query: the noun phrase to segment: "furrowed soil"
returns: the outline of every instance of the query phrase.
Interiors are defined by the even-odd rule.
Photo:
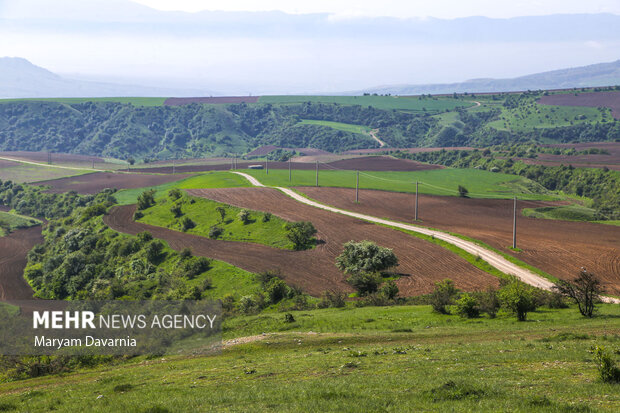
[[[477,199],[421,195],[419,199],[419,211],[420,225],[461,234],[484,242],[560,279],[574,279],[582,266],[599,276],[608,294],[620,295],[620,227],[601,224],[537,219],[525,217],[519,214],[517,224],[517,246],[521,251],[513,251],[509,248],[512,244],[512,224],[513,200]],[[384,218],[413,223],[415,195],[371,190],[360,190],[360,204],[355,204],[355,193],[353,189],[304,187],[298,189],[314,200],[339,208]],[[548,206],[553,203],[538,201],[518,201],[518,209]]]
[[[610,91],[608,92],[595,92],[571,94],[555,94],[541,97],[538,101],[539,104],[563,106],[603,107],[610,108],[615,119],[620,119],[620,91]]]
[[[154,186],[183,179],[193,175],[190,174],[158,175],[98,172],[89,174],[70,177],[46,181],[37,182],[36,185],[47,186],[51,187],[47,192],[54,193],[62,193],[70,191],[76,191],[81,194],[94,194],[106,188],[124,189],[128,189]]]
[[[566,155],[559,155],[539,153],[537,158],[533,159],[521,159],[526,163],[546,165],[547,166],[571,165],[575,167],[586,167],[599,168],[608,167],[609,169],[620,170],[620,142],[599,142],[595,143],[566,144],[548,145],[543,146],[565,149],[573,148],[578,151],[581,151],[593,148],[604,150],[609,154],[588,154]]]
[[[189,246],[195,254],[225,261],[252,272],[271,270],[279,271],[288,284],[299,286],[305,291],[316,296],[327,290],[353,291],[344,281],[344,275],[335,267],[335,259],[342,251],[342,243],[352,240],[372,240],[383,246],[392,248],[399,259],[400,265],[394,270],[403,276],[397,281],[401,295],[408,296],[427,293],[433,290],[435,282],[448,278],[453,279],[459,288],[470,291],[499,285],[497,278],[475,267],[463,259],[439,246],[401,232],[301,204],[274,189],[268,188],[230,188],[226,189],[201,189],[187,190],[191,195],[199,196],[240,207],[268,212],[290,221],[310,220],[318,230],[319,244],[313,250],[299,251],[282,250],[256,244],[212,240],[132,221],[134,206],[117,207],[111,210],[110,215],[103,217],[106,224],[118,231],[133,234],[143,231],[150,231],[154,237],[167,241],[176,251]]]
[[[33,295],[33,291],[23,277],[23,271],[26,265],[27,261],[26,255],[35,245],[44,241],[41,232],[41,226],[36,226],[30,228],[17,230],[5,237],[0,237],[0,301],[13,300],[23,300],[32,299]]]

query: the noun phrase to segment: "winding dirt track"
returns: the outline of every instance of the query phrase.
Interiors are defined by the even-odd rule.
[[[423,195],[419,199],[419,216],[422,225],[465,235],[477,239],[514,256],[561,279],[574,279],[582,266],[598,275],[609,294],[620,295],[620,227],[590,223],[535,219],[518,216],[517,246],[523,250],[517,253],[508,249],[512,242],[512,222],[513,200],[473,199]],[[414,222],[414,195],[372,190],[360,190],[360,204],[354,203],[354,191],[350,189],[302,187],[298,189],[321,203],[356,212],[404,222]],[[533,208],[549,205],[540,201],[519,201],[519,208]]]
[[[103,217],[106,224],[118,231],[133,234],[147,230],[155,237],[167,241],[173,249],[179,250],[189,246],[195,254],[225,261],[252,272],[278,269],[289,284],[299,286],[307,292],[316,296],[329,289],[351,291],[351,287],[345,283],[343,275],[335,266],[335,257],[342,252],[342,244],[350,240],[372,240],[383,246],[393,248],[400,261],[400,266],[395,270],[404,275],[398,282],[402,295],[418,295],[432,291],[435,282],[448,278],[453,279],[459,288],[469,291],[499,285],[496,278],[478,269],[459,257],[436,245],[394,230],[301,204],[275,189],[267,188],[231,188],[227,189],[210,189],[188,190],[190,194],[207,198],[241,207],[270,212],[290,221],[311,220],[318,231],[318,237],[321,242],[315,249],[306,251],[292,251],[273,248],[262,245],[236,242],[219,241],[135,222],[132,218],[134,206],[124,206],[111,209],[110,215]]]
[[[26,255],[34,245],[44,242],[41,233],[41,226],[36,226],[30,228],[17,230],[5,237],[0,237],[0,301],[15,300],[27,300],[33,298],[33,291],[23,277],[23,271],[27,262]]]

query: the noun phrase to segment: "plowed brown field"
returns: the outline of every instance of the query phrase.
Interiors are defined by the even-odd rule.
[[[43,238],[41,234],[41,226],[37,226],[29,228],[18,230],[4,237],[0,237],[0,301],[13,300],[23,300],[32,299],[33,295],[33,291],[23,277],[23,271],[27,262],[26,255],[34,245],[43,242]]]
[[[404,275],[397,281],[402,295],[418,295],[432,291],[435,282],[448,278],[453,279],[459,288],[466,290],[482,289],[490,285],[498,285],[498,279],[478,269],[459,257],[436,245],[394,230],[300,204],[274,189],[266,188],[234,188],[230,189],[215,189],[187,190],[191,194],[241,207],[270,212],[290,221],[309,220],[317,227],[320,243],[314,250],[301,251],[282,250],[256,244],[218,241],[134,222],[132,218],[134,206],[116,207],[103,219],[112,228],[119,231],[134,234],[145,230],[149,231],[156,237],[168,241],[171,247],[178,250],[188,246],[197,254],[225,261],[252,272],[279,270],[289,284],[299,286],[312,295],[320,295],[323,291],[331,289],[351,291],[340,271],[335,266],[335,257],[342,252],[342,244],[350,240],[372,240],[383,246],[393,248],[400,261],[396,271]]]
[[[599,92],[577,93],[577,96],[573,93],[555,94],[541,97],[538,101],[539,104],[566,106],[600,107],[606,107],[612,109],[612,114],[616,119],[620,119],[620,91],[608,91],[606,92]]]
[[[169,98],[164,101],[164,105],[169,106],[177,106],[189,104],[193,103],[204,104],[224,104],[247,103],[254,103],[258,102],[259,96],[228,96],[226,97],[199,97],[177,98]]]
[[[62,193],[70,191],[76,191],[81,194],[94,194],[106,188],[126,189],[137,188],[159,185],[165,183],[177,181],[192,176],[188,174],[160,175],[98,172],[94,173],[52,180],[36,182],[36,185],[51,186],[48,192],[55,193]]]
[[[609,294],[620,295],[620,227],[592,223],[546,220],[518,216],[517,245],[523,251],[515,252],[508,248],[512,243],[513,200],[471,199],[422,195],[419,200],[419,216],[422,225],[465,235],[482,241],[500,250],[516,257],[561,279],[573,279],[582,266],[598,275]],[[302,187],[298,189],[317,201],[340,208],[384,218],[412,222],[414,217],[414,195],[370,190],[360,190],[360,203],[356,205],[354,189]],[[533,208],[550,204],[538,201],[519,201],[519,208]]]

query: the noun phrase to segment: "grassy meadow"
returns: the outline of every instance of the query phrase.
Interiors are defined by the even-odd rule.
[[[17,229],[26,228],[41,224],[41,221],[37,220],[37,219],[8,212],[0,211],[0,236],[5,236]]]
[[[348,132],[361,134],[368,135],[370,131],[369,127],[359,125],[328,121],[318,120],[310,120],[304,119],[297,125],[313,125],[324,126],[343,131]]]
[[[187,229],[187,233],[209,238],[212,227],[217,227],[221,229],[221,235],[215,237],[220,240],[246,242],[262,244],[278,248],[293,249],[293,245],[286,236],[287,231],[283,228],[287,222],[277,216],[268,216],[268,221],[264,213],[256,211],[249,211],[249,220],[246,225],[237,217],[242,209],[229,205],[198,197],[184,196],[176,202],[166,196],[156,199],[156,205],[142,211],[144,216],[137,221],[148,224],[168,228],[182,232],[182,220],[187,217],[197,225],[193,228]],[[174,205],[181,208],[182,214],[177,217],[171,210]],[[223,219],[216,208],[223,208],[225,215]]]
[[[525,178],[513,175],[491,172],[475,169],[457,169],[445,168],[425,171],[403,172],[382,171],[360,172],[360,188],[367,189],[375,189],[399,192],[415,192],[415,182],[420,181],[419,192],[423,194],[437,195],[458,196],[458,186],[462,185],[469,190],[469,196],[477,198],[511,198],[516,195],[522,199],[541,200],[557,199],[537,184]],[[292,187],[297,186],[314,186],[316,181],[316,173],[312,170],[292,170],[292,180],[289,181],[289,170],[282,170],[270,169],[268,174],[263,170],[246,170],[242,171],[255,177],[264,185]],[[356,171],[332,170],[319,170],[319,186],[354,188],[356,183]]]
[[[484,317],[468,320],[455,316],[434,314],[428,306],[374,307],[292,311],[294,322],[286,323],[282,313],[270,313],[226,319],[223,338],[249,337],[237,345],[228,344],[219,355],[204,357],[141,357],[117,364],[63,374],[0,384],[0,405],[3,411],[109,412],[282,411],[359,412],[362,405],[364,411],[391,412],[427,411],[526,412],[614,412],[620,409],[618,385],[600,383],[590,348],[600,344],[613,351],[620,346],[618,306],[604,305],[596,319],[585,319],[573,308],[558,310],[543,309],[530,315],[527,322],[517,322],[512,315],[501,313],[494,320]]]

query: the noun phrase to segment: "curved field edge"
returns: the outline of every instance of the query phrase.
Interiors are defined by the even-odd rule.
[[[140,211],[143,215],[137,222],[169,229],[179,232],[186,233],[219,240],[261,244],[277,248],[293,250],[294,246],[286,236],[285,226],[288,222],[281,218],[273,215],[269,216],[262,212],[238,207],[200,197],[185,194],[175,202],[165,196],[157,198],[155,205]],[[188,218],[195,223],[195,227],[183,231],[182,224],[184,218]],[[242,223],[238,217],[242,210],[248,211],[250,221],[246,224]],[[220,235],[212,237],[210,233],[215,226],[221,230]],[[176,218],[171,209],[177,205],[182,214]],[[226,215],[222,220],[217,208],[221,208]]]

